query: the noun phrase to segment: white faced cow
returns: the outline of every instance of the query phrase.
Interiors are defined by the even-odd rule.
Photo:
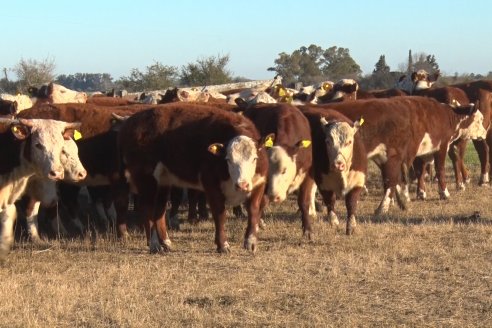
[[[6,132],[0,133],[0,144],[3,154],[0,164],[0,213],[2,228],[0,243],[0,257],[4,257],[8,252],[13,241],[13,227],[16,217],[16,209],[14,204],[24,192],[30,177],[35,175],[52,180],[60,180],[64,178],[65,166],[67,162],[67,157],[77,157],[77,153],[71,155],[67,152],[74,152],[77,148],[65,147],[66,142],[75,142],[71,140],[75,128],[79,127],[81,123],[68,123],[54,120],[32,119],[21,119],[15,120],[5,119],[1,121],[9,127]]]

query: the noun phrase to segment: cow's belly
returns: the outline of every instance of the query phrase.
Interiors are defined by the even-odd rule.
[[[381,165],[385,163],[387,160],[387,148],[385,144],[381,143],[382,144],[379,144],[372,150],[367,154],[367,158],[373,160],[377,165]]]
[[[435,152],[439,149],[440,145],[440,143],[433,143],[432,139],[428,133],[425,133],[419,145],[416,156],[422,156],[431,154]]]
[[[156,166],[154,170],[153,175],[157,182],[161,186],[174,186],[183,188],[187,188],[199,190],[203,191],[204,189],[200,179],[196,182],[188,181],[190,180],[185,180],[179,177],[174,174],[163,164],[159,162]]]
[[[321,183],[318,187],[322,190],[330,190],[335,192],[339,197],[344,196],[354,188],[357,187],[363,187],[365,184],[365,173],[358,171],[351,170],[348,172],[331,172],[327,174],[322,174],[322,179]]]

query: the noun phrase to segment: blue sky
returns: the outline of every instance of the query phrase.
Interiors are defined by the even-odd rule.
[[[162,1],[95,1],[89,0],[77,2],[56,0],[44,1],[0,1],[0,25],[2,32],[1,68],[13,68],[21,58],[41,60],[52,57],[56,64],[56,74],[93,73],[110,73],[115,79],[129,74],[133,67],[141,70],[157,61],[165,65],[181,67],[200,58],[227,54],[231,57],[228,68],[234,75],[255,79],[269,79],[275,74],[267,71],[281,52],[289,53],[303,46],[315,44],[325,49],[334,46],[348,48],[352,56],[366,74],[371,72],[380,55],[384,53],[388,65],[394,70],[407,60],[409,48],[414,53],[422,52],[435,55],[443,73],[487,73],[492,70],[492,0],[426,0],[400,1],[393,0],[297,1],[288,0],[266,1],[186,0]]]

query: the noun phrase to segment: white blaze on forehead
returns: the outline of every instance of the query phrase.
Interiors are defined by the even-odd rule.
[[[282,146],[274,146],[269,149],[269,170],[268,179],[269,177],[268,194],[271,197],[278,197],[278,201],[284,201],[289,191],[289,188],[293,183],[296,176],[297,169],[295,157],[290,157]]]
[[[231,179],[234,184],[246,182],[251,186],[253,185],[253,176],[255,175],[257,159],[258,156],[255,142],[249,137],[241,135],[234,138],[230,141],[227,147],[226,156],[229,172]]]
[[[476,111],[472,116],[472,122],[469,126],[464,129],[460,129],[460,134],[461,138],[468,139],[484,139],[486,138],[487,130],[484,128],[483,123],[484,118],[482,113],[480,111]]]
[[[84,92],[80,92],[69,89],[61,85],[57,84],[53,84],[53,90],[50,96],[52,103],[56,104],[59,103],[87,103],[87,94]]]

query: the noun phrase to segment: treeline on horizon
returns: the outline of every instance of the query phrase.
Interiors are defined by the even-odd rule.
[[[107,91],[113,89],[125,89],[129,91],[142,91],[161,90],[176,86],[184,87],[222,84],[250,80],[246,77],[234,76],[227,67],[230,60],[230,55],[219,55],[215,56],[204,57],[180,67],[166,65],[156,61],[142,71],[137,68],[133,68],[128,75],[115,80],[109,73],[83,73],[54,75],[56,64],[54,59],[47,58],[43,60],[29,59],[21,59],[14,68],[3,68],[3,76],[0,80],[0,92],[13,93],[25,93],[28,87],[54,81],[74,90],[90,92],[101,91]],[[375,64],[372,73],[364,75],[359,65],[350,55],[349,49],[335,46],[325,49],[313,44],[308,47],[303,46],[289,54],[284,52],[280,53],[274,61],[274,65],[265,69],[282,76],[284,85],[292,87],[297,83],[308,85],[328,80],[335,81],[345,78],[350,78],[358,81],[361,88],[367,90],[392,88],[401,76],[422,69],[430,73],[434,73],[439,70],[439,64],[434,55],[422,52],[413,54],[409,49],[407,60],[392,69],[386,63],[385,55],[381,55]],[[454,74],[450,76],[440,76],[437,85],[445,85],[481,79],[492,79],[492,70],[485,75],[472,73]],[[9,78],[9,71],[16,75],[17,79],[13,80]]]

